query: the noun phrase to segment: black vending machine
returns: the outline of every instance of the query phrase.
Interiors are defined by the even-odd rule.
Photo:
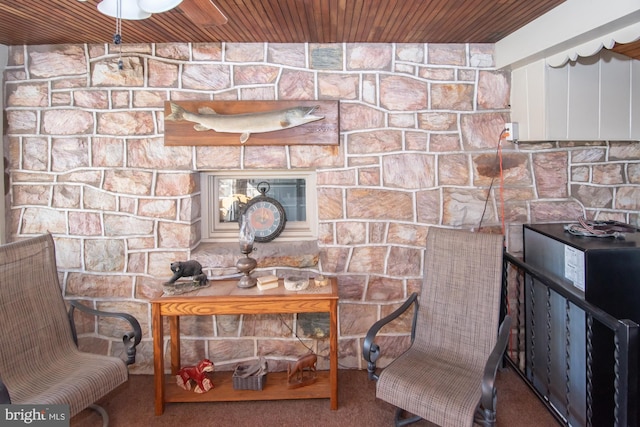
[[[572,294],[585,300],[619,319],[629,319],[640,324],[640,229],[625,223],[604,223],[625,231],[614,237],[593,237],[573,234],[566,230],[571,224],[524,224],[524,261],[553,278]],[[544,285],[535,281],[527,286],[526,306],[527,325],[535,325],[526,332],[528,346],[533,350],[530,357],[538,362],[527,373],[536,388],[544,394],[548,391],[550,402],[571,426],[586,425],[587,343],[586,313],[554,292],[548,294]],[[592,426],[613,426],[614,387],[613,382],[613,332],[594,321],[592,344]],[[565,351],[567,341],[571,341],[570,352]],[[636,421],[640,422],[640,413],[635,413]],[[636,356],[636,364],[640,369],[640,361]],[[554,325],[549,333],[549,324]],[[568,331],[563,325],[569,324]]]

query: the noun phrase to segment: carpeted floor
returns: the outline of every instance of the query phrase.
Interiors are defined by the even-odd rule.
[[[147,426],[152,427],[161,426],[272,427],[308,427],[361,426],[365,427],[392,426],[395,410],[391,405],[375,398],[375,383],[367,379],[366,371],[352,370],[339,370],[339,408],[335,411],[330,410],[328,399],[299,400],[208,403],[167,403],[163,416],[154,416],[154,390],[153,377],[148,375],[131,375],[129,382],[98,402],[109,412],[111,427]],[[498,397],[497,427],[557,427],[559,424],[516,374],[510,368],[499,372],[497,380]],[[101,417],[92,411],[86,410],[71,420],[71,427],[86,427],[101,426]],[[412,425],[419,427],[432,426],[424,420]]]

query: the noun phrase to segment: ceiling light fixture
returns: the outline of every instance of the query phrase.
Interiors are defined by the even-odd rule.
[[[149,18],[152,14],[140,8],[135,0],[102,0],[97,7],[98,11],[108,16],[128,20],[140,20]]]
[[[138,0],[137,3],[138,7],[144,11],[150,13],[160,13],[165,12],[174,8],[180,4],[183,0]]]

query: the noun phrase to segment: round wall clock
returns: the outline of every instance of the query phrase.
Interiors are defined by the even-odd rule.
[[[267,242],[272,240],[279,236],[284,229],[286,222],[286,215],[283,207],[278,201],[265,195],[270,190],[270,185],[266,182],[262,182],[258,184],[257,189],[261,194],[248,201],[243,211],[243,217],[247,219],[253,228],[256,242]]]

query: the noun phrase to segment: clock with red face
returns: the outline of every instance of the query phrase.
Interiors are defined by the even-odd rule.
[[[268,190],[258,189],[261,191],[261,195],[252,198],[247,204],[243,212],[245,217],[249,222],[254,231],[255,242],[267,242],[272,240],[279,236],[284,229],[286,222],[286,217],[284,209],[278,201],[263,194]]]

